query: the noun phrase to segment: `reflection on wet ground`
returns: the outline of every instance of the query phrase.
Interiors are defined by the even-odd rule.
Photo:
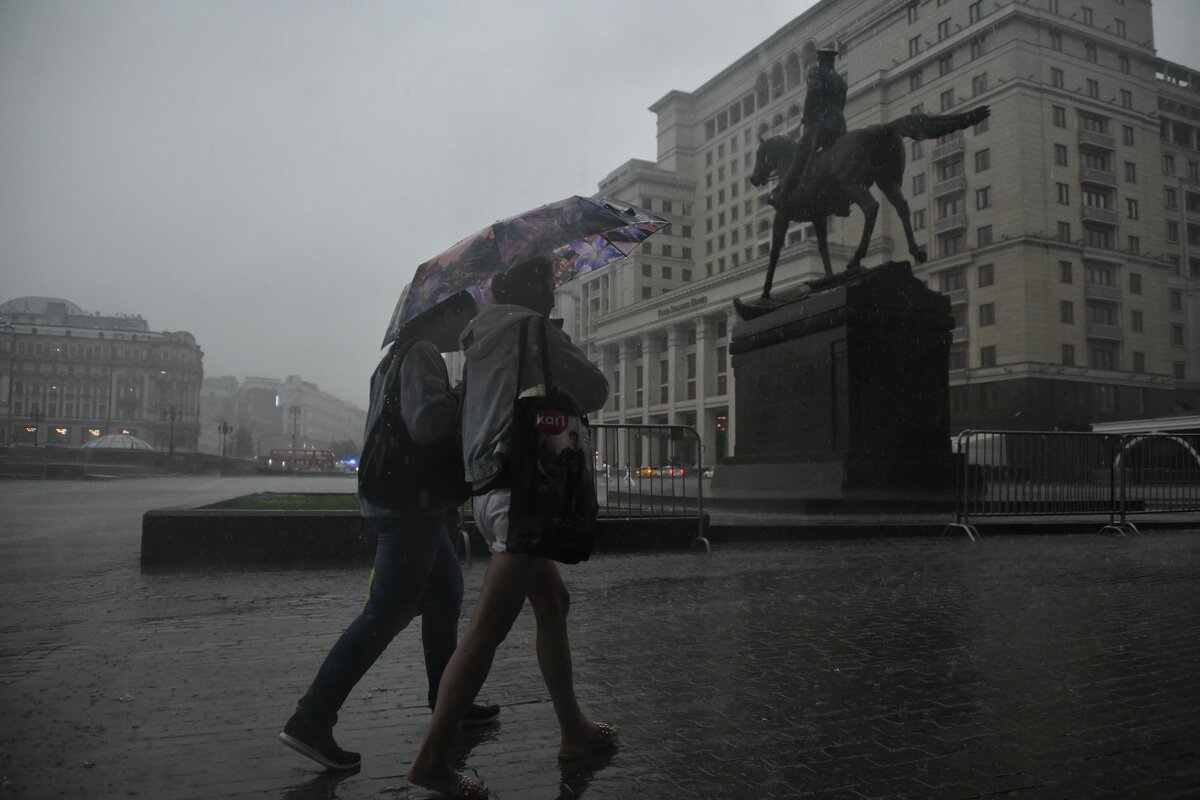
[[[573,592],[571,631],[578,696],[585,710],[621,729],[619,751],[560,766],[555,718],[538,671],[531,613],[524,613],[501,650],[480,699],[503,705],[500,723],[459,740],[458,761],[467,771],[477,770],[499,798],[852,797],[976,797],[1007,793],[1026,797],[1187,796],[1200,784],[1200,686],[1193,676],[1200,649],[1200,536],[1175,531],[1130,539],[1066,536],[854,540],[719,549],[714,556],[668,555],[603,556],[564,571]],[[327,650],[361,603],[366,567],[144,574],[105,555],[91,568],[71,560],[71,538],[26,531],[0,582],[0,710],[0,773],[13,797],[345,798],[406,797],[405,771],[428,718],[419,625],[404,632],[350,697],[335,733],[341,745],[364,754],[356,774],[326,774],[274,738]],[[38,559],[31,576],[58,560],[75,565],[56,580],[22,579],[22,559]],[[466,571],[468,598],[479,590],[482,563]]]

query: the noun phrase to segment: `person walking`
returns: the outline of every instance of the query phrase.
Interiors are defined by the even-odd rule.
[[[535,614],[537,659],[561,729],[559,759],[567,760],[614,747],[618,738],[614,727],[588,719],[575,698],[567,622],[570,595],[553,560],[506,553],[510,492],[505,453],[510,437],[515,395],[546,390],[541,370],[540,337],[529,335],[523,360],[518,352],[521,327],[540,317],[547,317],[554,306],[552,262],[543,257],[522,263],[492,280],[494,300],[468,325],[463,337],[466,362],[466,390],[464,399],[463,446],[466,474],[473,486],[475,520],[492,553],[470,625],[444,672],[435,709],[408,774],[410,783],[459,800],[488,797],[486,783],[458,774],[451,760],[450,748],[456,719],[469,707],[489,673],[497,648],[506,637],[527,599]],[[546,335],[551,369],[557,388],[572,398],[581,414],[601,408],[608,397],[608,385],[603,375],[557,326],[550,325]],[[525,373],[518,376],[518,364],[524,361]]]
[[[360,766],[360,754],[340,748],[331,734],[340,709],[353,688],[396,636],[418,614],[422,616],[422,636],[430,707],[434,709],[443,672],[456,646],[463,594],[463,577],[447,527],[447,509],[464,500],[458,425],[460,396],[450,388],[447,370],[440,353],[457,349],[458,337],[477,309],[471,296],[463,291],[410,322],[407,334],[392,344],[372,378],[370,407],[359,475],[360,512],[378,538],[375,558],[364,609],[336,641],[279,737],[285,745],[333,770],[350,770]],[[499,706],[468,704],[455,707],[454,725],[481,725],[498,718]],[[386,472],[368,468],[368,459],[387,465]]]

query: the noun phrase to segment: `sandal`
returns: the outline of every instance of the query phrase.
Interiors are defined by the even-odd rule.
[[[560,762],[564,762],[583,758],[597,753],[615,748],[618,743],[618,734],[615,727],[607,723],[596,722],[597,733],[587,744],[577,750],[560,750],[558,758]]]
[[[419,786],[423,791],[419,794],[414,796],[414,800],[486,800],[489,796],[489,791],[485,783],[481,780],[474,780],[459,772],[457,778],[457,783],[453,791],[449,793]]]

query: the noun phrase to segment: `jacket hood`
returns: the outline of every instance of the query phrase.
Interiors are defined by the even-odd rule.
[[[495,347],[502,334],[511,327],[528,319],[540,316],[537,312],[526,307],[508,304],[493,304],[485,307],[465,328],[461,340],[463,344],[465,358],[475,360],[487,357]]]

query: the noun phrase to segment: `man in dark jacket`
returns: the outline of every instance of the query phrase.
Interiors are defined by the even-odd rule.
[[[377,536],[377,550],[364,609],[336,642],[279,738],[288,746],[331,769],[349,770],[359,766],[360,754],[339,748],[331,734],[338,713],[349,693],[394,638],[419,613],[422,617],[422,636],[429,688],[427,697],[430,708],[434,707],[441,675],[456,646],[463,594],[463,578],[446,525],[446,509],[431,499],[444,494],[443,487],[414,486],[403,494],[405,501],[385,504],[360,482],[360,511]],[[410,322],[406,334],[392,345],[372,383],[372,395],[388,394],[372,397],[372,408],[400,417],[389,421],[406,432],[406,439],[418,446],[431,446],[450,438],[453,446],[445,448],[452,458],[460,459],[458,423],[460,396],[450,388],[446,365],[440,353],[457,349],[459,335],[476,310],[475,302],[463,292]],[[471,705],[462,719],[462,725],[484,724],[498,717],[499,707]],[[380,435],[378,426],[366,436]],[[397,357],[403,358],[398,366],[390,362]]]

